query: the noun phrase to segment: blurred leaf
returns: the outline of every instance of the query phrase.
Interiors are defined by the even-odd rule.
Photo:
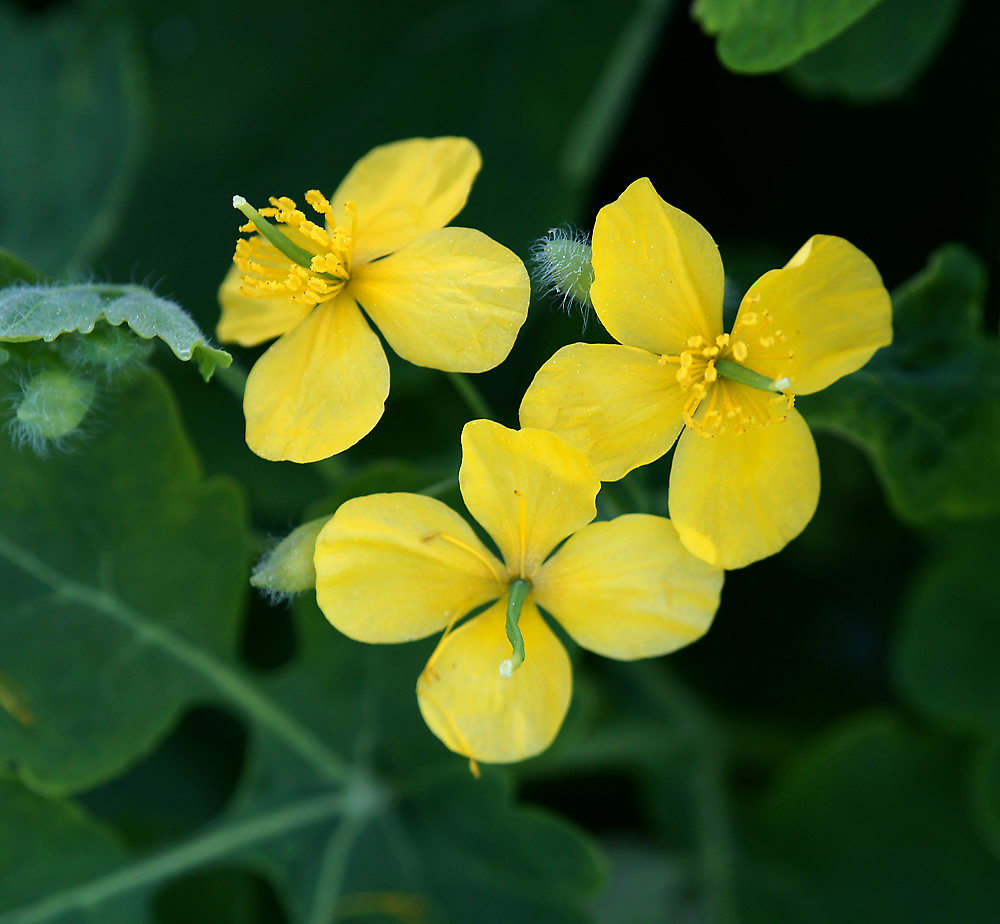
[[[831,431],[859,445],[868,454],[897,515],[917,525],[944,519],[982,519],[1000,512],[1000,345],[983,331],[983,306],[986,282],[985,271],[977,257],[960,245],[948,245],[933,253],[926,269],[893,292],[895,343],[877,353],[866,367],[813,395],[803,397],[798,405],[812,426]]]
[[[883,0],[874,9],[830,42],[796,62],[787,72],[788,79],[803,93],[815,97],[834,96],[848,101],[875,103],[897,96],[913,85],[931,64],[951,33],[964,0]]]
[[[995,858],[1000,862],[1000,737],[995,737],[980,748],[973,765],[972,782],[972,798],[973,820],[978,823],[985,844],[992,852]]]
[[[233,361],[227,352],[209,346],[198,327],[180,306],[139,286],[92,285],[10,286],[0,292],[0,342],[51,341],[69,331],[91,332],[101,319],[115,326],[126,322],[130,329],[143,338],[159,337],[170,347],[176,357],[185,361],[194,358],[205,380],[209,380],[217,365],[226,367]]]
[[[35,271],[11,252],[0,248],[0,289],[15,283],[24,283],[32,285],[39,281],[39,276]]]
[[[158,378],[145,374],[111,410],[101,432],[79,453],[41,460],[0,444],[0,668],[15,684],[29,723],[0,712],[0,760],[10,762],[35,789],[56,792],[75,791],[111,777],[156,743],[188,703],[212,689],[213,659],[230,660],[237,640],[239,608],[244,594],[247,543],[241,498],[233,485],[222,481],[202,482],[197,462],[183,434],[170,396]]]
[[[180,710],[196,700],[219,702],[246,721],[249,757],[238,790],[222,815],[183,841],[140,852],[99,851],[86,869],[73,859],[82,833],[43,823],[3,831],[14,847],[0,854],[0,882],[19,870],[22,855],[57,858],[7,893],[0,891],[0,924],[87,921],[145,922],[150,901],[165,886],[217,865],[260,872],[271,882],[292,920],[305,924],[406,906],[426,920],[524,921],[533,924],[584,924],[584,902],[600,876],[592,848],[571,826],[535,810],[514,807],[494,775],[476,782],[465,765],[434,738],[420,719],[413,687],[432,644],[369,646],[350,641],[333,630],[311,601],[299,607],[299,654],[286,668],[254,678],[234,660],[240,585],[246,577],[239,501],[227,484],[202,483],[160,380],[145,375],[119,403],[105,433],[77,457],[43,464],[9,450],[1,456],[0,585],[7,597],[0,626],[0,665],[6,710],[0,713],[0,753],[32,787],[59,794],[110,777],[159,741]],[[11,807],[0,805],[0,819],[27,796],[12,783]]]
[[[50,800],[29,791],[15,781],[0,778],[0,830],[4,831],[0,843],[0,921],[19,920],[3,913],[5,909],[14,908],[48,894],[58,888],[92,881],[118,866],[123,861],[124,850],[111,833],[86,817],[74,804],[55,799]],[[101,924],[110,919],[83,909],[74,921]],[[120,907],[120,911],[139,924],[148,920],[140,908]],[[44,911],[35,920],[68,920]],[[20,918],[26,924],[32,918]]]
[[[717,35],[717,53],[721,62],[731,70],[743,73],[763,73],[779,70],[834,38],[876,6],[882,0],[696,0],[691,11],[708,35]]]
[[[685,920],[684,913],[690,902],[692,872],[688,864],[653,846],[638,842],[612,841],[604,845],[610,866],[610,875],[608,885],[594,904],[594,913],[598,924],[658,924]]]
[[[1000,523],[967,525],[924,569],[914,582],[895,642],[895,673],[901,694],[931,715],[960,727],[1000,734],[1000,670],[998,666],[1000,639]]]
[[[747,870],[745,920],[751,924],[860,924],[961,922],[965,924],[993,924],[1000,916],[1000,867],[977,840],[967,818],[961,761],[950,745],[909,730],[890,714],[859,717],[823,738],[793,766],[763,806],[759,830],[767,863]]]
[[[0,8],[0,91],[4,100],[0,113],[0,243],[49,273],[61,273],[83,266],[100,252],[115,229],[135,172],[141,143],[144,103],[143,80],[132,54],[126,32],[113,26],[91,35],[80,18],[71,13],[21,18],[6,5]]]

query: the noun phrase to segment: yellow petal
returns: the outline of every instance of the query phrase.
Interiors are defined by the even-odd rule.
[[[319,305],[298,327],[278,340],[258,361],[249,374],[244,397],[247,443],[254,452],[270,460],[316,461],[344,451],[371,431],[382,414],[389,384],[388,365],[380,343],[353,300],[342,294],[332,301]]]
[[[757,336],[750,339],[746,365],[773,379],[788,376],[792,393],[808,394],[826,387],[837,379],[864,366],[877,349],[892,342],[892,309],[890,297],[874,264],[864,253],[842,238],[818,234],[810,239],[782,269],[769,271],[757,281],[744,297],[733,333],[734,339],[741,334],[741,320],[749,311],[762,317],[765,310],[773,317]],[[762,349],[761,338],[766,341],[781,330],[779,341]]]
[[[697,557],[730,571],[777,553],[803,530],[815,513],[820,487],[818,459],[812,435],[800,414],[793,409],[787,412],[787,419],[762,428],[755,427],[741,433],[729,428],[708,439],[689,429],[681,435],[672,465],[669,492],[670,515],[683,544]]]
[[[511,646],[505,635],[506,597],[444,638],[421,675],[417,685],[418,703],[428,727],[449,749],[474,760],[491,763],[504,763],[522,760],[544,751],[552,742],[563,722],[572,694],[571,664],[563,647],[545,623],[530,598],[524,603],[519,623],[525,643],[525,661],[508,679],[499,674],[499,664],[510,656]]]
[[[707,631],[718,608],[724,571],[693,556],[683,547],[671,522],[665,518],[633,513],[610,521],[592,523],[573,535],[539,570],[533,580],[533,595],[538,604],[550,612],[579,645],[603,656],[626,660],[662,655],[689,644]]]
[[[716,244],[706,230],[690,216],[662,201],[647,178],[634,181],[617,200],[601,209],[595,223],[593,238],[593,266],[595,277],[590,292],[597,314],[611,335],[621,343],[660,354],[679,354],[691,336],[700,335],[712,342],[722,331],[724,272]]]
[[[403,358],[415,364],[449,371],[482,372],[499,364],[507,356],[526,317],[530,292],[529,278],[522,262],[509,250],[478,231],[461,228],[445,228],[427,233],[392,255],[356,269],[349,284],[349,293],[360,303],[393,348]]]
[[[240,295],[241,275],[237,267],[232,265],[217,293],[222,311],[216,332],[220,342],[235,342],[242,346],[253,346],[280,336],[296,327],[311,312],[311,306],[294,302],[287,298],[255,298]]]
[[[576,344],[563,347],[541,367],[525,394],[520,409],[520,425],[551,431],[584,453],[603,481],[616,481],[631,470],[659,458],[671,447],[683,425],[681,411],[687,397],[676,382],[676,365],[662,364],[653,353],[616,344]]]
[[[441,502],[418,494],[392,493],[355,498],[344,503],[319,534],[315,552],[317,602],[331,623],[347,636],[368,643],[399,643],[427,636],[475,608],[502,595],[507,584],[501,582],[502,566],[480,541],[464,519]]]
[[[458,137],[441,137],[432,139],[416,138],[376,147],[356,163],[330,199],[336,225],[349,230],[353,221],[345,209],[345,203],[354,202],[357,209],[357,230],[355,238],[354,265],[359,265],[402,248],[426,232],[444,227],[464,206],[472,184],[481,166],[481,157],[477,148],[469,139]]]
[[[598,476],[581,453],[551,433],[537,429],[510,430],[492,421],[478,420],[466,424],[462,434],[463,457],[459,477],[461,492],[469,511],[497,543],[512,575],[530,577],[556,545],[596,516],[595,498],[601,486]]]

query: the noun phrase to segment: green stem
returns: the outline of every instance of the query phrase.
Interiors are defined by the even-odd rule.
[[[242,366],[234,361],[227,367],[217,366],[215,370],[215,378],[237,399],[242,402],[248,374]]]
[[[146,889],[193,869],[198,868],[250,846],[351,812],[354,793],[336,792],[314,797],[241,821],[231,822],[175,848],[134,863],[84,884],[49,895],[29,905],[0,914],[0,924],[41,924],[63,918],[75,910],[91,909],[126,894]]]
[[[445,372],[447,376],[458,393],[476,418],[494,419],[492,410],[477,388],[465,374],[458,372]]]
[[[286,742],[329,780],[347,782],[356,776],[343,761],[306,727],[267,696],[236,667],[225,664],[206,651],[196,647],[164,626],[153,621],[104,590],[99,590],[66,577],[21,548],[0,537],[0,555],[49,588],[59,597],[85,606],[112,619],[142,642],[166,652],[177,662],[209,682],[233,707]]]

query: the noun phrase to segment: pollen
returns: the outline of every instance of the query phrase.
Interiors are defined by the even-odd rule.
[[[256,215],[274,222],[269,228],[262,228],[254,217],[238,229],[253,236],[237,241],[234,260],[241,274],[240,294],[249,297],[285,297],[297,303],[313,306],[332,299],[343,289],[350,277],[357,220],[353,203],[346,203],[346,210],[352,221],[351,229],[338,228],[333,221],[333,210],[328,200],[318,190],[310,190],[306,195],[306,202],[324,221],[325,227],[309,219],[289,197],[270,197],[270,206],[255,213],[242,196],[234,196],[233,205],[248,215]]]

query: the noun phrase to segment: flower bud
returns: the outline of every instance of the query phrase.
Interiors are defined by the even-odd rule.
[[[61,338],[56,342],[62,347],[62,354],[71,365],[87,366],[103,372],[109,380],[145,362],[153,348],[153,342],[139,337],[126,327],[101,323],[89,334],[76,334],[71,337]]]
[[[594,278],[592,263],[592,250],[587,233],[563,228],[551,229],[546,236],[533,244],[531,251],[536,270],[536,280],[548,294],[555,292],[561,296],[563,308],[574,301],[583,309],[585,319],[587,311],[591,306],[589,291]]]
[[[263,557],[254,570],[249,582],[254,586],[277,596],[296,593],[314,588],[316,584],[316,573],[313,559],[317,537],[331,517],[321,517],[298,527]]]
[[[61,439],[76,430],[92,405],[97,389],[92,381],[71,371],[57,368],[51,368],[35,374],[24,387],[24,394],[16,408],[16,428],[24,440],[39,448],[49,441]]]

